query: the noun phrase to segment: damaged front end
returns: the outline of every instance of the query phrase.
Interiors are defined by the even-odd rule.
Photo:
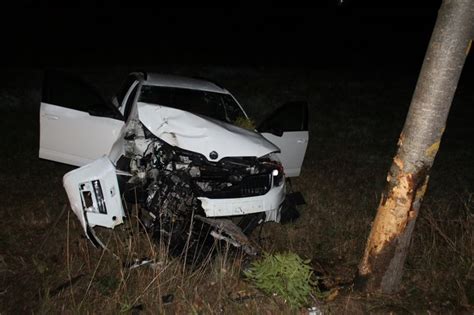
[[[180,255],[185,250],[196,253],[198,246],[204,254],[206,247],[210,246],[209,236],[226,241],[250,254],[256,253],[246,238],[240,227],[229,219],[236,216],[258,215],[259,221],[280,221],[280,212],[285,196],[285,180],[281,163],[271,153],[260,157],[224,157],[217,161],[211,161],[201,153],[190,151],[164,141],[153,133],[138,120],[130,120],[121,140],[122,153],[114,166],[107,156],[65,175],[64,184],[74,212],[78,217],[88,238],[96,245],[104,246],[94,234],[92,227],[97,226],[112,228],[123,222],[124,213],[121,199],[140,205],[143,224],[155,239],[165,241],[173,255]]]
[[[266,213],[267,220],[278,221],[280,208],[284,198],[284,178],[281,164],[267,156],[261,158],[249,157],[226,157],[217,162],[210,161],[201,154],[173,146],[158,138],[142,126],[143,134],[136,133],[127,135],[127,151],[119,163],[129,167],[123,170],[131,174],[126,183],[129,200],[133,202],[136,197],[141,204],[145,217],[143,221],[156,239],[163,239],[172,246],[171,251],[176,254],[182,252],[185,246],[189,249],[199,242],[199,235],[210,234],[215,238],[227,241],[234,246],[241,247],[248,253],[255,253],[247,244],[246,237],[234,232],[240,228],[228,220],[223,224],[210,224],[218,221],[212,217],[227,217]],[[143,153],[137,155],[137,147],[147,147]],[[230,237],[222,237],[223,233]]]

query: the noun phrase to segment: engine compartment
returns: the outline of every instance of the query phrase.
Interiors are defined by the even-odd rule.
[[[124,138],[124,155],[117,163],[117,169],[126,172],[129,176],[122,176],[122,191],[129,202],[141,204],[142,221],[155,239],[163,240],[172,245],[170,250],[176,254],[183,252],[184,246],[193,248],[194,243],[209,244],[209,231],[223,225],[230,231],[213,232],[214,234],[227,232],[232,235],[218,234],[218,239],[240,239],[239,244],[243,244],[244,238],[228,227],[234,225],[226,219],[207,219],[198,196],[217,199],[250,197],[264,195],[273,187],[284,184],[283,166],[271,155],[260,157],[227,157],[215,162],[209,160],[201,154],[173,146],[149,132],[139,121],[130,122]],[[244,246],[248,252],[253,252],[250,246]],[[203,229],[208,231],[203,233]]]
[[[269,191],[271,187],[281,185],[283,178],[283,169],[280,163],[271,155],[260,158],[252,157],[226,157],[216,162],[210,161],[200,153],[191,152],[169,144],[153,135],[139,122],[135,122],[125,135],[125,157],[129,163],[120,163],[127,168],[122,170],[128,172],[132,175],[127,184],[132,187],[147,190],[147,199],[151,198],[162,185],[163,178],[171,178],[178,177],[180,182],[186,182],[196,197],[219,198],[236,198],[262,195]],[[173,182],[179,181],[175,178]]]

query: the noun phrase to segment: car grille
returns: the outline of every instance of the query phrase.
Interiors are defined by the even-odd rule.
[[[241,197],[248,197],[253,196],[262,195],[266,193],[270,190],[271,186],[272,178],[271,174],[260,174],[258,175],[251,175],[244,178],[243,179],[240,184],[240,191]]]

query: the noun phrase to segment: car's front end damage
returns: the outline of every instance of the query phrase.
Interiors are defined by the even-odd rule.
[[[257,216],[259,221],[280,221],[280,213],[285,196],[285,179],[283,167],[275,155],[279,149],[256,132],[250,131],[203,116],[168,107],[139,102],[124,127],[110,154],[65,175],[64,185],[71,203],[72,209],[79,219],[88,238],[96,245],[102,245],[93,232],[93,226],[112,228],[121,223],[126,214],[123,209],[122,201],[138,203],[142,210],[142,222],[155,238],[160,239],[164,237],[171,243],[172,251],[177,253],[183,249],[186,241],[192,240],[194,231],[206,227],[214,238],[225,240],[236,246],[242,246],[247,253],[255,252],[246,243],[245,235],[236,231],[237,226],[228,219],[235,217],[252,215]]]

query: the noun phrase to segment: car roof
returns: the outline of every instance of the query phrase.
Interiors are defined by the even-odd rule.
[[[185,77],[181,76],[164,74],[154,73],[146,73],[144,80],[144,85],[161,86],[199,90],[220,93],[230,94],[227,90],[212,82],[204,79],[196,78]]]

